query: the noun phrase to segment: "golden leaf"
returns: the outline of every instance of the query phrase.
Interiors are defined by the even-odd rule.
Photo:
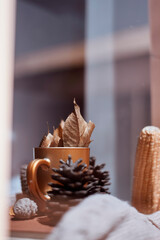
[[[64,120],[61,120],[60,124],[58,128],[58,134],[61,139],[62,139],[62,134],[64,126]]]
[[[77,147],[80,139],[79,131],[79,127],[76,115],[74,114],[76,113],[71,113],[66,120],[64,126],[62,135],[63,137],[63,143],[64,147]]]
[[[58,147],[59,141],[60,141],[60,137],[58,135],[58,129],[55,129],[53,135],[53,139],[51,143],[50,147]]]
[[[54,130],[53,135],[53,139],[51,145],[51,147],[59,147],[63,146],[62,135],[62,133],[64,125],[64,121],[62,119],[58,128]]]
[[[51,144],[53,140],[53,135],[50,133],[48,133],[47,136],[44,136],[41,142],[39,147],[50,147]]]
[[[63,143],[62,134],[64,126],[64,120],[61,120],[59,127],[59,135],[60,139],[59,142],[58,147],[63,147]]]
[[[86,121],[85,121],[80,112],[80,107],[79,107],[74,99],[73,104],[74,102],[74,112],[69,115],[64,124],[63,133],[62,132],[64,148],[65,147],[88,147],[91,141],[90,138],[92,133],[95,126],[90,120],[88,124]]]
[[[82,116],[80,112],[80,108],[77,104],[75,100],[75,98],[73,102],[74,104],[74,112],[76,116],[78,122],[79,130],[80,138],[82,136],[87,126],[87,123]]]
[[[88,147],[91,142],[90,138],[93,131],[95,127],[95,124],[93,122],[89,121],[89,123],[87,125],[83,134],[80,138],[80,141],[78,146],[81,147]]]

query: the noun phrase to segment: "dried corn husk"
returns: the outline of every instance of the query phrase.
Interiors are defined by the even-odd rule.
[[[135,164],[133,184],[132,199],[132,205],[137,208],[137,210],[143,213],[148,214],[152,213],[156,211],[160,210],[160,129],[152,126],[147,127],[143,128],[140,134],[137,147]]]

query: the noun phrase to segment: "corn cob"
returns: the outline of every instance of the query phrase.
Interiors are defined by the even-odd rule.
[[[143,128],[140,134],[137,147],[136,154],[133,183],[132,198],[132,204],[138,211],[146,214],[150,214],[156,211],[160,210],[160,129],[152,126],[147,127]]]

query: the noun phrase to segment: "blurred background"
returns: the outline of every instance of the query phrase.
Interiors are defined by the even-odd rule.
[[[15,62],[14,91],[13,122],[12,171],[11,194],[19,190],[19,171],[22,164],[27,163],[33,159],[32,148],[38,146],[42,137],[48,130],[46,122],[48,121],[51,132],[54,126],[57,127],[61,119],[66,119],[73,109],[73,98],[75,97],[77,102],[80,106],[82,114],[87,121],[91,120],[95,123],[96,127],[92,136],[93,141],[90,146],[92,155],[96,156],[98,163],[106,163],[106,169],[110,170],[111,180],[111,193],[121,199],[130,200],[131,194],[133,168],[138,135],[143,127],[150,124],[150,114],[149,49],[148,0],[103,0],[99,1],[95,0],[61,0],[57,1],[45,0],[17,0],[16,19]]]

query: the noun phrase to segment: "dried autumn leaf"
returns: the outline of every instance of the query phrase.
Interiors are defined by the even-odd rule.
[[[64,125],[64,121],[62,119],[58,128],[54,130],[53,135],[53,139],[51,145],[51,147],[59,147],[63,146],[62,135],[62,133]]]
[[[63,139],[61,137],[58,144],[58,147],[64,147],[63,144]]]
[[[60,141],[60,137],[58,135],[58,129],[55,129],[53,133],[53,137],[50,147],[58,147],[59,141]]]
[[[45,136],[43,137],[39,146],[40,147],[50,147],[51,144],[53,140],[53,135],[50,133],[48,133],[47,136]]]
[[[79,128],[78,121],[76,116],[75,113],[71,113],[66,120],[64,126],[62,136],[63,134],[63,143],[64,147],[77,147],[80,139]]]
[[[59,147],[63,147],[63,140],[62,136],[64,125],[64,120],[61,120],[59,127],[59,134],[58,132],[60,139],[58,146]]]
[[[90,120],[88,124],[85,120],[84,120],[80,112],[80,107],[79,107],[74,99],[73,104],[74,102],[74,112],[69,115],[64,124],[63,133],[63,141],[64,147],[88,147],[90,143],[91,142],[90,137],[95,126]]]
[[[87,126],[87,123],[82,116],[80,112],[80,108],[77,104],[75,100],[75,98],[73,102],[74,104],[74,111],[78,122],[79,130],[80,138],[82,136]]]
[[[60,124],[58,128],[58,134],[61,139],[62,139],[62,134],[64,126],[64,120],[61,120]]]
[[[89,121],[89,123],[87,125],[83,134],[80,138],[80,141],[78,146],[81,147],[88,147],[91,142],[90,138],[93,131],[95,127],[95,124],[93,122]]]

